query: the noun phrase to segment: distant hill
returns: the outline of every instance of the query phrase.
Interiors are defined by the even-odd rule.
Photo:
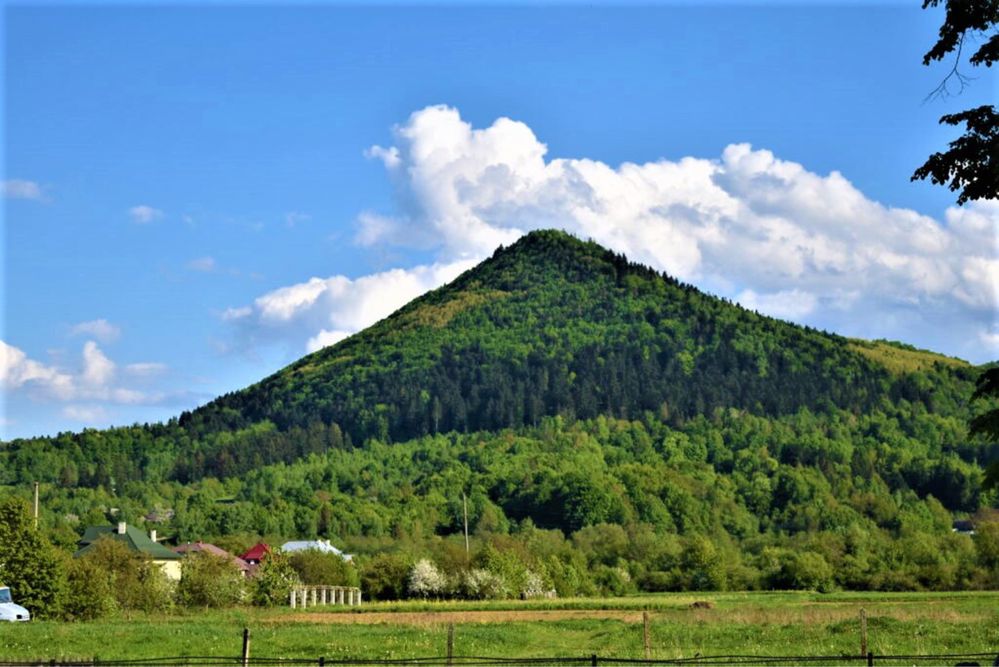
[[[859,415],[904,401],[930,413],[965,417],[976,369],[962,361],[892,343],[854,340],[766,317],[707,294],[599,246],[557,231],[531,232],[445,286],[424,295],[368,329],[303,358],[251,387],[223,396],[166,424],[16,441],[0,446],[0,482],[61,476],[64,483],[88,485],[151,479],[195,480],[207,475],[224,477],[331,448],[361,445],[371,438],[393,443],[435,433],[489,431],[534,426],[545,416],[586,419],[602,415],[634,420],[649,415],[671,426],[728,407],[771,418],[805,409],[820,413],[837,410]]]

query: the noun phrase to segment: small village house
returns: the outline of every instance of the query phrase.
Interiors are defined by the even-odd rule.
[[[245,560],[213,544],[198,541],[196,542],[189,542],[172,548],[173,552],[183,555],[186,555],[190,553],[203,552],[228,560],[239,570],[244,577],[249,576],[255,568]]]
[[[149,536],[142,530],[123,521],[114,526],[91,526],[87,528],[83,536],[78,543],[80,549],[74,553],[74,558],[83,556],[91,550],[95,542],[102,538],[114,539],[125,544],[130,550],[141,553],[151,558],[152,562],[159,566],[168,578],[175,581],[180,580],[182,554],[176,553],[166,547],[155,542],[155,531]]]

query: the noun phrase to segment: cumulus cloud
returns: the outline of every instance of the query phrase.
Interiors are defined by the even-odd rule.
[[[419,266],[408,269],[395,269],[354,279],[340,275],[327,278],[314,277],[304,282],[274,290],[257,298],[252,305],[227,310],[221,318],[235,323],[252,338],[292,339],[309,352],[331,344],[385,317],[423,293],[452,280],[475,264],[475,260],[457,260],[450,262]]]
[[[487,128],[473,129],[454,108],[435,106],[419,110],[394,131],[394,146],[370,148],[366,155],[381,160],[398,190],[400,209],[390,216],[368,211],[359,221],[359,243],[404,243],[409,238],[433,238],[441,260],[484,255],[528,230],[555,226],[596,241],[682,279],[716,290],[749,306],[777,316],[808,321],[857,335],[892,335],[869,322],[871,313],[894,310],[893,321],[924,325],[941,331],[964,325],[967,341],[982,327],[990,329],[999,305],[999,259],[997,253],[999,202],[978,202],[948,210],[944,221],[870,200],[839,171],[824,175],[746,144],[731,144],[716,158],[695,157],[613,166],[591,159],[548,159],[547,148],[524,123],[501,117]],[[896,337],[912,338],[913,330],[899,329]]]
[[[396,210],[361,212],[354,241],[359,247],[409,246],[432,251],[436,267],[467,266],[532,229],[558,227],[767,314],[801,321],[849,335],[896,338],[981,358],[982,331],[993,332],[999,300],[998,202],[977,202],[949,209],[943,222],[909,209],[886,206],[867,197],[841,173],[819,174],[749,144],[731,143],[720,155],[612,165],[588,158],[550,158],[547,147],[525,123],[501,117],[488,127],[474,129],[453,107],[433,106],[417,111],[393,130],[393,146],[371,146],[364,155],[382,163],[396,190]],[[276,328],[296,322],[295,334],[312,349],[360,329],[440,281],[426,279],[429,266],[356,278],[316,278],[262,295],[248,313],[239,308],[241,325]],[[397,291],[396,279],[408,287]]]
[[[34,181],[18,179],[3,180],[2,186],[4,198],[13,199],[23,199],[40,201],[44,199],[44,195],[42,187]]]
[[[82,335],[92,337],[103,343],[109,343],[118,339],[121,332],[119,327],[111,323],[104,318],[89,321],[81,322],[72,326],[69,333],[74,336]]]
[[[151,394],[120,384],[117,365],[103,352],[95,341],[89,340],[83,344],[79,366],[75,369],[68,369],[52,364],[47,364],[30,358],[20,349],[0,340],[0,385],[5,392],[24,391],[37,400],[66,402],[97,401],[123,405],[158,404],[170,398],[162,394]],[[135,376],[148,375],[165,367],[159,364],[139,364],[126,365],[126,373]]]
[[[48,394],[60,399],[66,400],[72,397],[75,391],[74,378],[70,375],[60,371],[53,367],[31,359],[21,350],[0,340],[0,383],[6,392],[24,386],[41,388]]]
[[[128,210],[128,214],[135,223],[142,224],[150,223],[164,216],[164,212],[148,205],[138,205],[132,207]]]

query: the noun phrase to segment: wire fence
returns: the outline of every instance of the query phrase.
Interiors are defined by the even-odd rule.
[[[744,665],[785,667],[791,665],[872,665],[884,666],[911,665],[917,667],[943,665],[990,667],[999,667],[999,651],[977,653],[908,655],[839,655],[831,656],[699,655],[667,659],[626,658],[592,655],[579,657],[568,656],[523,658],[468,656],[419,657],[396,659],[360,658],[290,658],[203,656],[181,656],[118,660],[84,659],[59,659],[20,661],[6,661],[0,657],[0,667],[210,667],[217,666],[258,667],[291,667],[295,666],[334,667],[545,667],[650,666],[691,666]]]

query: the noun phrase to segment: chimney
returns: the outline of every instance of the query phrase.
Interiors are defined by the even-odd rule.
[[[150,540],[155,543],[157,542],[157,531],[154,529],[150,531]]]
[[[126,533],[126,522],[122,521],[118,523],[117,530],[117,534],[122,534],[122,535]]]

